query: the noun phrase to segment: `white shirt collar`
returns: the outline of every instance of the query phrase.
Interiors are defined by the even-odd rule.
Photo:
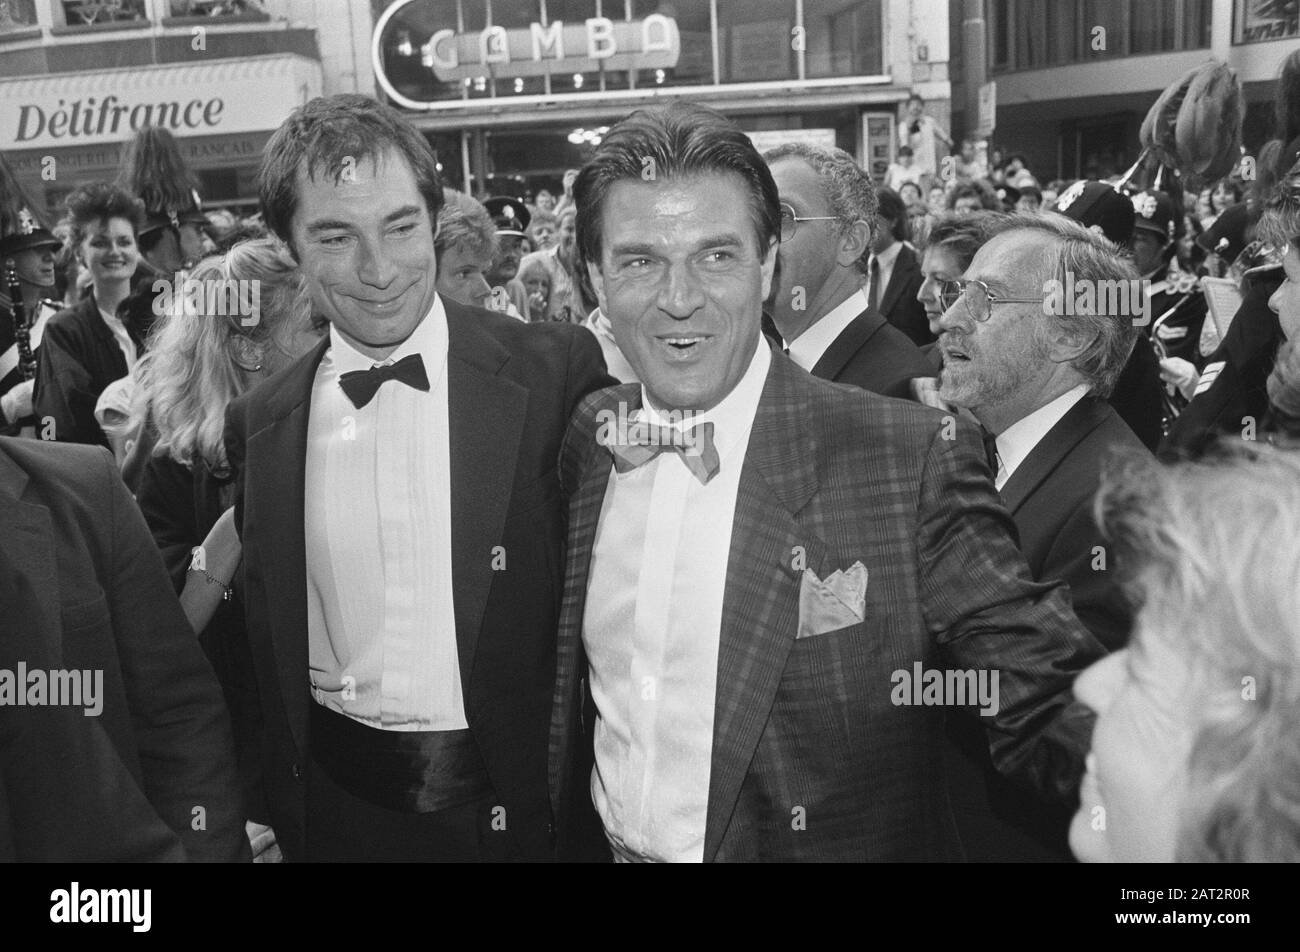
[[[714,407],[707,411],[689,415],[684,419],[674,419],[652,404],[643,384],[641,415],[652,424],[682,429],[706,422],[715,423],[714,445],[721,457],[725,457],[738,441],[748,434],[767,378],[771,363],[771,351],[766,341],[760,334],[754,354],[745,373],[735,387]]]
[[[859,288],[824,316],[810,326],[792,342],[786,344],[791,359],[803,369],[811,372],[829,348],[851,322],[868,307],[868,302],[864,288]]]
[[[331,324],[330,329],[330,356],[333,369],[338,376],[353,371],[366,371],[377,365],[394,363],[411,354],[421,354],[430,380],[443,366],[448,347],[448,332],[445,309],[439,295],[435,294],[433,303],[429,311],[412,332],[385,360],[377,361],[361,353]]]
[[[999,490],[1033,450],[1066,413],[1090,391],[1087,383],[1081,383],[1014,423],[996,437],[996,446],[1001,466]]]

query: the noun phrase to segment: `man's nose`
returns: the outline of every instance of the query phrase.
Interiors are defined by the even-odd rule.
[[[397,269],[378,244],[371,239],[363,238],[359,243],[358,277],[363,283],[380,288],[386,288],[395,277]]]
[[[969,333],[974,331],[974,322],[970,317],[963,298],[959,297],[951,306],[946,309],[940,317],[938,323],[942,331],[961,331]]]
[[[703,306],[704,296],[702,284],[688,264],[669,266],[664,285],[661,289],[658,302],[661,309],[675,319],[684,320],[690,317]]]

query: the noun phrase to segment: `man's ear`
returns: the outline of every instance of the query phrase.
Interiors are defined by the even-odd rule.
[[[608,315],[608,310],[606,304],[606,297],[604,285],[603,272],[598,264],[588,261],[586,264],[589,281],[597,297],[598,304],[603,314]]]
[[[771,295],[779,245],[779,240],[773,239],[770,244],[767,252],[762,261],[761,268],[761,280],[762,300],[766,301]]]
[[[838,264],[843,267],[853,267],[855,263],[861,259],[870,246],[872,237],[872,228],[867,222],[859,219],[854,221],[844,233],[839,242],[836,259]],[[876,227],[881,228],[889,224],[886,220],[878,220]]]
[[[1049,358],[1054,364],[1070,363],[1077,359],[1091,347],[1096,340],[1096,334],[1091,333],[1083,326],[1076,322],[1048,317],[1043,326],[1043,330]]]

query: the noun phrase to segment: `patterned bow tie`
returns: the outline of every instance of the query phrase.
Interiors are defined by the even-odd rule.
[[[708,421],[683,430],[641,421],[626,427],[625,439],[619,439],[618,435],[603,444],[610,450],[617,472],[625,473],[648,462],[664,452],[674,452],[679,456],[693,475],[703,484],[707,484],[719,471],[720,461],[714,442],[714,424]]]
[[[340,375],[339,384],[356,408],[361,409],[372,400],[380,387],[387,380],[394,379],[425,392],[430,391],[430,383],[421,356],[414,353],[390,365],[377,365],[367,370],[350,372]]]

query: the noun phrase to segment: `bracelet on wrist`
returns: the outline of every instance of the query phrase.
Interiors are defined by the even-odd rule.
[[[200,574],[208,584],[215,584],[223,589],[222,598],[223,601],[231,601],[233,594],[233,588],[228,584],[222,581],[203,569],[191,566],[188,571]]]

